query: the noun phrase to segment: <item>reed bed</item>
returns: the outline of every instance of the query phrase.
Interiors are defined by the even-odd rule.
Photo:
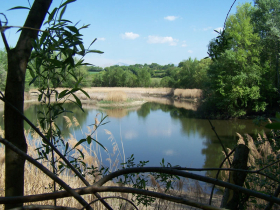
[[[175,89],[174,93],[174,97],[183,98],[202,98],[203,94],[202,96],[202,90],[200,89]]]
[[[108,92],[105,99],[106,101],[115,102],[126,102],[127,100],[127,94],[125,92],[121,91],[112,91]]]
[[[134,88],[122,87],[92,87],[88,88],[83,88],[89,95],[92,101],[93,100],[103,100],[109,92],[122,92],[126,93],[128,98],[139,99],[149,96],[165,97],[168,96],[172,97],[189,98],[193,99],[202,97],[202,90],[198,89],[185,89],[163,88],[142,88],[138,87]],[[90,100],[81,92],[77,92],[78,97],[83,100]],[[34,93],[38,90],[33,89],[35,90],[30,90],[30,98],[33,98],[32,97],[37,99],[37,94]],[[66,89],[63,88],[57,88],[58,93]]]
[[[237,136],[239,137],[237,144],[241,144],[245,145],[250,149],[248,159],[247,166],[252,168],[254,170],[258,170],[263,167],[271,161],[278,159],[280,154],[280,150],[272,150],[276,145],[276,141],[273,139],[269,140],[264,132],[263,136],[259,134],[255,141],[249,134],[245,134],[245,138],[237,132]],[[256,184],[255,181],[264,178],[258,174],[248,174],[246,181],[250,188],[251,189],[261,192],[266,192],[272,194],[275,192],[276,188],[275,182],[266,178],[263,184]],[[267,203],[267,202],[261,199],[256,198],[252,198],[255,202],[248,202],[247,210],[264,209]],[[274,174],[273,177],[279,179],[280,177],[277,171],[280,166],[279,162],[278,164],[274,164],[273,168],[270,167],[262,171],[265,174]],[[226,182],[229,176],[229,171],[222,171],[222,179]],[[225,161],[223,167],[230,168],[228,161]],[[280,206],[275,203],[273,209],[279,209]],[[232,163],[234,155],[234,153],[229,158]],[[227,148],[229,154],[232,149]],[[226,156],[224,152],[222,153]]]

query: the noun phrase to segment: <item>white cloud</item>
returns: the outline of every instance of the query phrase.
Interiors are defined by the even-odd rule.
[[[126,33],[121,35],[123,39],[132,39],[132,40],[137,38],[141,35],[137,34],[136,34],[132,32],[124,32]]]
[[[186,41],[183,41],[182,47],[187,47]]]
[[[219,32],[222,32],[223,31],[223,27],[220,27],[213,29],[217,31]],[[217,34],[217,32],[213,31],[213,33]]]
[[[172,46],[176,46],[178,41],[178,40],[171,37],[167,37],[153,36],[149,35],[148,37],[148,41],[147,42],[151,44],[162,44],[167,43]]]
[[[97,38],[97,40],[103,41],[107,40],[103,37],[99,37],[101,38]]]
[[[191,50],[186,51],[189,53],[193,53],[193,51]]]
[[[177,19],[179,17],[173,16],[167,16],[163,18],[170,21],[173,21]]]
[[[172,132],[170,128],[168,129],[163,130],[159,129],[152,129],[152,128],[147,131],[148,136],[155,136],[159,137],[157,136],[170,137],[172,133]]]
[[[207,27],[202,29],[204,30],[202,31],[207,31],[213,28],[211,27]]]
[[[127,131],[129,132],[125,132],[124,137],[125,139],[130,140],[134,139],[139,135],[134,131]]]

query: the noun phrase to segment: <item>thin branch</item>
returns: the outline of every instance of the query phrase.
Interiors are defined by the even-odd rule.
[[[171,168],[155,167],[141,167],[137,168],[128,168],[117,171],[107,175],[94,184],[93,186],[101,186],[107,182],[117,177],[125,174],[134,173],[139,173],[152,172],[163,173],[181,176],[187,178],[189,178],[213,184],[228,188],[235,191],[266,200],[267,201],[272,201],[276,203],[280,204],[280,199],[277,198],[269,195],[264,194],[251,190],[226,182],[211,178],[187,172],[184,172],[179,170],[175,170]]]
[[[227,157],[228,159],[230,155],[235,151],[236,147],[228,154],[228,156],[224,158],[224,159],[220,165],[219,168],[221,169],[224,163],[227,159]],[[209,205],[211,205],[213,195],[215,187],[215,185],[212,186],[210,197],[209,200]],[[219,174],[221,170],[218,170],[216,174],[216,177],[214,178],[218,179]]]
[[[92,187],[87,187],[74,190],[81,195],[89,194],[95,192],[111,192],[128,193],[132,193],[144,195],[162,199],[173,202],[182,204],[199,208],[209,210],[225,210],[220,208],[197,202],[188,200],[184,198],[180,197],[173,196],[157,192],[150,191],[141,189],[137,189],[128,187],[103,186],[101,186],[103,187],[90,186]],[[55,198],[59,198],[70,197],[69,193],[68,193],[64,191],[59,191],[61,192],[43,194],[39,195],[27,196],[13,197],[15,201],[26,202],[33,202],[38,201],[49,200]],[[0,199],[0,203],[4,203],[3,201],[7,202],[8,198],[11,203],[13,199],[4,197]]]
[[[2,32],[3,32],[8,29],[13,28],[27,29],[34,30],[42,32],[49,32],[47,31],[38,29],[30,27],[20,26],[2,26],[0,27],[1,31]]]
[[[268,165],[263,167],[263,168],[256,170],[259,172],[275,164],[280,162],[280,160],[278,160]]]
[[[59,206],[43,205],[26,205],[28,206],[24,206],[10,209],[11,210],[36,210],[47,209],[62,210],[80,210],[76,208],[67,207]]]
[[[114,198],[124,200],[130,203],[134,208],[138,210],[137,206],[131,201],[128,199],[118,196],[106,196],[108,197],[103,197],[99,199],[95,199],[95,200],[89,203],[89,205],[90,205],[98,201],[106,199]],[[80,210],[82,210],[86,207],[84,207]]]
[[[62,155],[60,151],[42,134],[38,128],[15,107],[4,98],[6,97],[0,97],[0,99],[16,111],[18,114],[20,116],[35,130],[44,141],[46,143],[62,158],[65,163],[76,175],[76,176],[80,178],[86,186],[90,186],[89,182],[81,175],[76,168],[74,168],[72,164],[68,161],[66,157]],[[105,201],[101,200],[101,201],[106,208],[110,210],[113,210]],[[97,193],[94,194],[97,198],[101,198],[101,196]]]
[[[0,19],[0,26],[2,39],[4,43],[6,51],[9,52],[10,50],[6,37],[4,31],[2,31],[2,26],[3,28],[2,23]],[[0,14],[2,14],[1,12]]]
[[[21,150],[19,149],[7,140],[0,137],[0,142],[4,144],[5,146],[21,156],[25,159],[29,161],[30,163],[34,165],[42,171],[47,175],[53,180],[59,184],[69,193],[78,201],[84,206],[88,206],[87,207],[88,210],[92,210],[92,209],[84,199],[76,192],[71,188],[63,181],[55,175],[45,167],[37,161],[35,160],[31,157]]]
[[[179,170],[196,171],[211,171],[215,170],[220,171],[234,171],[238,172],[253,173],[251,174],[255,173],[261,175],[270,179],[278,183],[280,183],[280,180],[277,179],[269,175],[263,173],[258,170],[253,171],[249,170],[238,169],[228,168],[195,168],[179,167],[171,167],[169,168]],[[217,180],[217,177],[216,178]]]
[[[169,199],[165,197],[167,195],[159,194],[152,194],[153,192],[137,189],[132,188],[110,187],[98,187],[100,186],[116,177],[126,174],[132,173],[151,172],[163,173],[176,175],[197,180],[218,185],[224,187],[252,196],[256,197],[275,203],[280,204],[280,199],[274,196],[267,195],[232,184],[215,179],[203,176],[169,168],[157,167],[145,167],[141,168],[130,168],[117,171],[110,174],[106,176],[100,180],[92,186],[86,187],[84,188],[76,189],[76,192],[80,194],[87,194],[95,192],[121,192],[134,193],[146,195],[155,197],[162,196],[164,197],[158,197],[160,198],[172,201],[177,203],[181,203],[188,205],[185,200],[182,203],[181,201],[182,198],[176,198],[173,197]],[[37,195],[16,197],[0,198],[0,204],[12,203],[17,202],[33,202],[38,201],[49,200],[55,198],[61,198],[70,196],[69,193],[61,191],[61,192],[52,193]]]
[[[274,194],[274,197],[278,197],[278,196],[280,193],[280,185],[279,185]],[[274,203],[273,202],[269,202],[266,207],[265,210],[270,210],[272,207]]]
[[[216,131],[214,126],[212,124],[210,120],[208,118],[208,120],[210,124],[212,129],[216,135],[216,136],[218,139],[222,147],[224,152],[225,152],[227,158],[230,166],[231,166],[231,162],[229,158],[228,154],[223,144]]]
[[[228,18],[230,12],[236,1],[237,0],[234,0],[234,1],[229,10],[225,19],[224,24],[223,30],[225,30],[226,24],[226,22]]]

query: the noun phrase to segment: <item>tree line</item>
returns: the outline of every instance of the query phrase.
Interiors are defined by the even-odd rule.
[[[229,16],[225,23],[224,30],[219,32],[219,36],[209,42],[208,51],[209,57],[201,60],[189,58],[180,62],[177,67],[173,64],[164,65],[160,65],[156,63],[148,64],[138,64],[127,66],[121,66],[117,65],[104,68],[96,66],[81,66],[75,69],[75,73],[78,79],[83,78],[80,85],[83,87],[156,87],[187,88],[189,89],[196,88],[204,90],[205,101],[204,105],[208,113],[212,113],[216,116],[221,115],[226,118],[231,117],[239,117],[244,115],[258,113],[273,108],[278,107],[280,82],[279,67],[279,55],[280,47],[279,43],[280,31],[280,17],[277,12],[280,8],[280,2],[276,0],[256,0],[254,6],[248,3],[237,6],[237,12]],[[7,57],[4,51],[0,51],[0,74],[1,78],[0,85],[1,90],[5,85],[5,80],[7,65]],[[69,78],[60,84],[61,87],[71,87],[75,79],[69,74]],[[44,83],[44,78],[39,78],[34,82],[33,86],[38,87]],[[27,70],[26,77],[26,88],[28,91],[29,85],[32,78]]]
[[[138,64],[126,66],[122,66],[116,65],[104,68],[97,66],[80,66],[74,70],[77,78],[83,78],[80,84],[81,87],[160,87],[183,88],[203,88],[205,82],[207,77],[207,70],[211,63],[211,59],[204,59],[200,60],[189,58],[189,59],[181,61],[177,67],[173,64],[161,65],[156,63],[148,64]],[[0,75],[2,79],[0,82],[0,89],[3,90],[5,86],[5,80],[7,69],[7,56],[5,50],[0,50]],[[25,89],[27,92],[32,87],[41,87],[46,82],[43,75],[39,77],[33,82],[31,86],[29,84],[33,79],[29,71],[26,72]],[[67,79],[60,83],[59,87],[71,87],[75,79],[69,74]],[[75,59],[76,63],[79,59]],[[31,66],[34,61],[31,61]]]

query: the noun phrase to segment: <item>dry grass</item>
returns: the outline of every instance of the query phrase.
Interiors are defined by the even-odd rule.
[[[121,91],[112,91],[108,92],[106,97],[105,100],[113,102],[123,102],[127,101],[127,94],[125,92]]]
[[[271,148],[277,144],[273,138],[270,142],[264,133],[262,137],[259,133],[255,142],[249,134],[245,134],[245,138],[237,132],[237,136],[239,137],[237,144],[242,144],[246,145],[249,149],[249,153],[247,165],[254,168],[255,171],[261,168],[257,162],[258,161],[263,163],[263,164],[267,163],[270,158],[276,160],[280,153],[280,151],[275,151]],[[257,185],[254,181],[255,178],[259,179],[264,177],[257,174],[247,174],[247,181],[251,189],[261,192],[269,192],[273,193],[276,189],[274,181],[267,179],[264,186]],[[263,209],[267,202],[261,199],[256,199],[256,204],[262,206],[258,208],[250,202],[247,209]],[[222,171],[222,177],[224,181],[228,181],[227,180],[229,176],[229,171]],[[272,172],[277,175],[277,171],[274,169],[268,169],[268,171],[264,170],[265,171],[261,171],[266,174]],[[227,160],[223,167],[230,168]],[[279,209],[279,206],[275,204],[273,209]],[[231,162],[233,161],[234,153],[230,157]],[[278,165],[273,164],[278,168],[280,167],[279,162]],[[228,147],[228,153],[232,152]]]
[[[175,97],[182,98],[202,98],[202,90],[200,89],[175,89],[174,94]]]
[[[182,98],[201,98],[202,96],[202,90],[198,89],[184,89],[162,88],[139,88],[117,87],[92,87],[90,88],[83,88],[89,95],[90,96],[90,100],[102,100],[107,97],[106,96],[108,92],[122,92],[126,93],[128,98],[139,99],[149,96],[156,96],[161,97],[170,96],[174,96]],[[83,100],[89,100],[83,93],[79,92],[77,92],[78,97]],[[38,91],[34,89],[30,90],[31,96],[35,99],[37,99],[37,95],[34,92]],[[57,91],[60,92],[64,90],[64,88],[57,88]]]

